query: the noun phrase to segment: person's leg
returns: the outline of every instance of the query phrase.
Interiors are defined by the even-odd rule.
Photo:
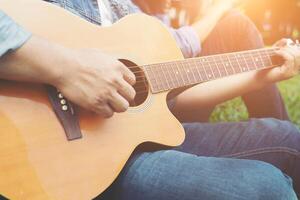
[[[218,123],[214,124],[208,123],[201,123],[185,124],[186,138],[184,143],[179,147],[176,150],[201,156],[227,157],[243,159],[260,160],[271,164],[279,168],[293,179],[296,192],[300,195],[300,133],[298,129],[288,121],[281,121],[273,119],[252,119],[248,122],[230,123]]]
[[[295,200],[297,199],[291,185],[291,180],[280,172],[278,169],[264,162],[232,159],[200,157],[194,155],[172,150],[166,151],[159,151],[152,153],[142,153],[129,163],[106,195],[98,199],[133,200],[197,200],[201,199],[210,200],[249,200]]]
[[[231,11],[219,22],[215,28],[202,45],[202,51],[201,56],[211,55],[215,54],[255,49],[264,47],[263,41],[259,32],[251,20],[237,11]],[[289,120],[289,118],[285,106],[278,89],[275,84],[273,84],[266,87],[261,90],[252,92],[243,96],[243,99],[247,107],[249,115],[249,118],[260,118],[269,117],[284,120]],[[187,122],[204,122],[208,120],[211,113],[214,108],[212,107],[207,108],[199,107],[187,112],[184,111],[175,113],[180,120]]]

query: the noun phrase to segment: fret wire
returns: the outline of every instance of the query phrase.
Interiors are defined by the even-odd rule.
[[[262,61],[259,56],[261,55],[257,53],[253,53],[253,56],[255,56],[254,59],[257,64],[258,62],[258,65],[262,65],[258,68],[260,69],[264,67],[265,67]]]
[[[239,68],[240,68],[241,72],[243,72],[248,71],[243,67],[241,66],[239,61],[236,55],[237,54],[233,54]]]
[[[236,74],[236,72],[231,62],[230,61],[229,57],[228,56],[227,54],[226,57],[226,58],[229,64],[232,69],[234,74]]]
[[[250,54],[251,57],[250,59],[251,59],[255,66],[255,69],[259,69],[259,66],[258,67],[256,62],[253,62],[254,58],[253,58],[253,54]],[[252,59],[251,58],[252,58]]]
[[[174,65],[171,65],[173,76],[175,78],[176,82],[176,88],[177,88],[181,85],[179,79],[178,78],[178,74],[177,76],[176,71],[175,67],[176,69],[176,64],[172,64]]]
[[[190,76],[191,72],[191,69],[188,61],[186,60],[185,59],[182,63],[183,67],[187,70],[185,70],[188,82],[190,85],[193,84],[193,80]]]
[[[160,73],[158,72],[157,67],[158,64],[155,64],[151,66],[152,69],[154,73],[154,75],[157,81],[157,88],[159,91],[162,87],[162,82],[160,77]]]
[[[172,66],[174,74],[174,76],[176,79],[177,83],[177,87],[180,87],[181,85],[180,78],[178,74],[179,73],[177,69],[176,63],[175,62]]]
[[[197,78],[195,74],[195,69],[198,67],[192,64],[194,63],[190,63],[190,65],[192,68],[191,67],[193,78],[194,76],[194,84],[198,83],[198,82]]]
[[[180,65],[180,67],[184,81],[184,83],[185,85],[189,85],[190,83],[187,73],[186,68],[184,64],[184,61],[181,61],[177,63],[181,64]]]
[[[182,61],[179,61],[178,63],[181,74],[184,82],[184,85],[187,85],[189,83],[187,82],[186,81],[186,71],[183,65],[182,66]]]
[[[212,71],[209,64],[208,66],[207,63],[207,58],[203,58],[202,61],[203,61],[204,71],[205,69],[207,73],[208,71],[208,80],[211,80],[214,76]]]
[[[221,64],[222,64],[226,71],[228,75],[231,75],[235,73],[235,70],[234,72],[232,65],[231,67],[231,63],[229,62],[227,57],[223,55],[221,55],[220,58],[222,60],[219,60]]]
[[[168,64],[164,64],[166,65],[168,69],[167,72],[168,70],[169,79],[171,84],[171,88],[169,89],[177,88],[177,84],[178,85],[176,80],[177,76],[176,78],[174,71],[173,70],[173,63],[172,65]]]
[[[201,65],[201,69],[199,68],[197,68],[201,70],[200,72],[201,76],[203,74],[204,77],[205,78],[201,80],[205,81],[209,80],[209,79],[206,72],[205,67],[204,68],[203,64],[199,58],[198,63],[200,68]],[[202,71],[203,73],[201,73]]]
[[[242,62],[245,60],[242,58],[240,54],[236,54],[235,59],[236,57],[236,61],[237,61],[239,66],[243,73],[244,72],[249,70],[244,66],[246,64]]]
[[[269,66],[266,62],[266,58],[263,58],[262,56],[263,52],[262,52],[258,55],[260,59],[263,66],[263,68],[269,67]]]
[[[171,76],[170,73],[171,70],[170,70],[172,66],[167,64],[164,64],[164,65],[166,69],[166,76],[169,81],[170,85],[170,88],[169,89],[175,88],[176,87],[176,83],[175,85],[174,80],[175,82],[174,77]]]
[[[164,75],[164,70],[162,68],[161,64],[159,64],[157,65],[158,69],[158,73],[157,74],[159,78],[160,76],[161,87],[164,91],[165,90],[168,88],[166,81],[166,79]]]
[[[161,84],[161,88],[164,90],[167,90],[168,89],[168,85],[167,80],[164,73],[164,69],[163,69],[161,64],[156,65],[158,66],[158,77],[160,77]]]
[[[209,73],[205,64],[206,60],[205,59],[207,58],[203,58],[199,61],[201,61],[201,64],[207,79],[205,80],[209,80],[211,76]]]
[[[235,73],[239,73],[243,72],[243,71],[236,59],[236,58],[234,54],[232,54],[228,56],[229,58],[229,60],[235,72]]]
[[[197,73],[199,80],[198,79],[199,83],[201,81],[202,83],[203,79],[201,73],[199,73],[199,66],[196,61],[197,60],[193,60],[194,64],[194,65],[196,68]]]
[[[211,66],[210,63],[209,58],[206,59],[207,66],[211,72],[213,79],[217,78],[216,77],[214,73],[214,71]],[[211,57],[210,56],[210,58],[211,58]]]
[[[267,58],[267,65],[270,66],[272,65],[271,55],[269,53],[268,55],[266,51],[263,51],[263,55]]]
[[[165,64],[165,65],[168,70],[167,69],[167,74],[170,84],[171,88],[170,86],[170,89],[176,88],[176,86],[175,77],[171,75],[172,71],[172,65],[168,64]]]
[[[249,66],[249,64],[248,60],[246,56],[248,55],[244,54],[242,56],[245,62],[247,70],[250,71],[251,70],[251,66]]]
[[[160,67],[162,71],[162,73],[164,77],[166,85],[167,86],[163,88],[166,89],[170,89],[171,88],[169,82],[168,83],[168,79],[165,74],[166,69],[165,71],[166,67],[165,69],[164,66],[166,64],[161,64]]]
[[[222,74],[220,70],[216,60],[218,57],[216,55],[215,59],[213,59],[215,64],[220,76],[218,77],[222,77]]]
[[[229,75],[231,75],[228,71],[226,66],[225,66],[223,61],[222,63],[222,59],[221,57],[217,57],[220,59],[221,59],[221,60],[218,60],[221,62],[218,63],[217,61],[216,63],[218,67],[218,69],[219,67],[220,69],[219,64],[222,64],[222,67],[226,73],[227,77]]]
[[[246,56],[245,59],[248,66],[248,69],[251,70],[258,69],[258,67],[256,63],[256,61],[255,63],[253,57],[251,53],[248,53],[244,56]]]
[[[157,81],[153,73],[152,67],[146,67],[144,68],[147,75],[148,75],[148,79],[150,79],[147,81],[151,82],[150,87],[151,87],[153,91],[157,88]],[[151,80],[151,79],[155,81],[153,83]],[[151,72],[153,76],[150,75]]]
[[[191,80],[191,84],[193,84],[197,83],[197,81],[194,74],[194,69],[193,71],[194,67],[194,65],[193,67],[191,62],[186,62],[187,68],[189,69],[188,78],[190,74],[191,74],[193,78]]]
[[[268,67],[267,65],[266,67],[265,60],[262,56],[261,54],[264,52],[259,52],[261,53],[255,53],[256,55],[257,62],[259,62],[261,66],[260,69]]]
[[[188,74],[191,80],[191,84],[196,84],[197,82],[197,80],[194,74],[195,74],[194,71],[195,68],[194,67],[192,64],[192,62],[188,62],[187,67],[188,65],[189,70],[189,74]]]
[[[179,76],[182,81],[182,83],[179,82],[179,86],[181,87],[181,86],[185,85],[185,83],[182,76],[180,72],[182,71],[179,69],[177,62],[175,65],[177,70],[176,75]]]

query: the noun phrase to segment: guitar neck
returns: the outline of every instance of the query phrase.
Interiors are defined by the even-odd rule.
[[[283,60],[276,55],[277,48],[265,48],[263,49],[252,50],[233,53],[229,53],[210,56],[201,57],[169,62],[153,64],[142,66],[148,80],[151,89],[153,93],[157,93],[200,83],[228,76],[245,72],[279,66],[283,64]]]

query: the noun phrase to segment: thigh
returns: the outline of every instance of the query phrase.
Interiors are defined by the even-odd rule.
[[[243,152],[269,148],[278,148],[278,147],[295,152],[296,151],[300,152],[300,132],[293,124],[288,121],[283,121],[275,119],[250,119],[249,121],[241,122],[206,123],[194,123],[184,124],[186,135],[186,139],[182,145],[174,149],[181,151],[202,156],[217,156],[215,157],[234,155]]]
[[[294,125],[287,121],[283,121],[272,119],[252,119],[248,122],[220,123],[213,124],[211,123],[203,123],[185,124],[186,135],[186,139],[182,145],[175,150],[202,156],[227,157],[243,159],[259,160],[262,161],[267,162],[277,167],[292,178],[294,182],[294,187],[300,195],[300,134],[298,129]]]
[[[151,153],[144,153],[140,154],[128,164],[119,177],[111,190],[111,194],[115,194],[114,199],[123,200],[154,200],[195,200],[204,199],[208,200],[213,199],[233,200],[238,199],[270,199],[274,200],[279,199],[295,199],[295,195],[292,189],[290,179],[286,178],[278,169],[268,164],[258,161],[203,157],[172,150],[166,151],[159,151]],[[108,199],[112,199],[111,195]]]

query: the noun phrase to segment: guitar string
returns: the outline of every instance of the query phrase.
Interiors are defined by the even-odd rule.
[[[140,94],[141,93],[148,92],[149,87],[147,85],[145,77],[146,78],[145,76],[139,76],[143,78],[143,80],[137,82],[139,83],[143,82],[145,84],[139,87],[134,87],[138,89],[143,88],[147,88],[147,90],[137,90],[136,92]],[[261,59],[264,59],[269,57],[273,55],[275,55],[277,54],[273,52],[273,53],[266,54],[268,53],[266,50],[265,53],[264,51],[265,55],[261,56],[263,55],[260,55]],[[275,67],[278,65],[273,65],[275,66],[269,66],[271,67]],[[274,50],[273,48],[271,51]],[[269,49],[268,51],[270,51]],[[250,69],[249,71],[251,71]],[[171,87],[170,89],[172,89]]]
[[[144,82],[147,81],[147,77],[144,75],[140,75],[135,77],[137,78],[136,84],[142,83],[146,83]],[[263,56],[265,57],[261,56],[261,59],[265,59],[269,57],[267,56]],[[262,65],[263,64],[263,60],[261,60]],[[213,75],[214,74],[214,70],[212,70]],[[247,63],[248,62],[244,63],[247,64]],[[193,68],[198,68],[196,67],[195,67]],[[222,76],[221,73],[220,75]],[[249,61],[248,59],[247,61]],[[217,64],[219,64],[218,62]],[[239,65],[239,62],[238,63]]]
[[[148,93],[149,91],[149,87],[145,85],[143,86],[145,87],[137,87],[140,88],[146,88],[146,90],[138,90],[137,89],[136,94]],[[169,88],[165,90],[165,89],[160,90],[162,91],[166,91],[174,89],[176,89],[176,87],[174,88]],[[217,79],[218,78],[212,78],[214,79],[209,79],[202,81],[204,82]],[[270,66],[270,68],[278,66],[276,65],[272,65],[274,66]],[[247,71],[249,72],[250,71],[254,71],[255,69],[251,70]],[[189,84],[192,85],[193,85],[193,83]],[[260,69],[264,69],[266,68],[262,68]],[[201,83],[200,81],[199,83]]]
[[[140,70],[135,73],[133,74],[140,74],[137,76],[135,77],[137,78],[141,78],[144,80],[137,80],[136,83],[141,83],[146,81],[146,76],[145,75],[139,75],[141,74],[144,74],[144,71],[142,70]],[[269,55],[261,56],[261,59],[268,58],[270,56],[275,55],[277,54],[267,54]],[[140,69],[140,67],[138,66],[136,66],[134,67]],[[221,63],[216,63],[218,64],[222,63],[220,62]],[[248,61],[250,60],[245,60]]]
[[[144,67],[159,66],[165,64],[170,64],[173,62],[166,62],[164,63],[157,63],[148,65],[140,66],[131,66],[127,68],[132,69],[140,69],[138,70],[132,72],[135,74],[136,74],[144,72],[141,68]],[[200,57],[194,58],[183,60],[179,60],[178,62],[184,63],[188,63],[189,61],[196,60],[196,61],[202,59],[208,59],[214,56],[203,56],[205,57]],[[264,52],[262,50],[258,51],[256,51],[256,52],[267,53],[269,52],[266,51],[270,51],[269,54],[266,56],[272,56],[277,54],[273,51],[277,51],[274,49],[267,49],[269,50],[264,50]],[[218,56],[225,55],[231,55],[229,54],[221,54]],[[251,54],[252,57],[255,54]],[[254,51],[255,50],[251,51],[252,52],[254,52]],[[218,55],[213,55],[216,56]],[[250,56],[249,54],[248,56]],[[244,58],[246,58],[245,56]],[[175,65],[175,62],[174,63]]]
[[[277,55],[275,51],[279,50],[281,48],[274,47],[276,48],[264,49],[259,49],[246,52],[242,52],[239,54],[243,54],[249,56],[244,58],[246,62],[245,64],[247,64],[247,61],[249,61],[249,57],[250,55],[252,60],[254,55],[254,53],[262,53],[259,55],[262,60],[260,61],[263,61],[263,59],[270,57],[274,55]],[[142,80],[136,82],[137,84],[142,83],[144,84],[140,86],[139,87],[135,87],[136,91],[137,94],[148,93],[149,91],[149,86],[148,86],[146,77],[143,75],[141,76],[135,76],[138,78],[142,78]],[[145,72],[142,70],[141,70],[140,66],[132,66],[127,68],[132,69],[138,69],[140,70],[134,71],[134,74],[140,74]],[[186,63],[191,60],[194,59],[202,59],[199,57],[195,58],[185,60],[181,60],[182,63]],[[211,56],[206,56],[202,58],[204,59],[208,59],[208,57],[212,57],[217,56],[219,55],[213,55]],[[152,64],[152,66],[157,65],[162,65],[167,63],[158,63],[156,64]],[[140,88],[145,88],[148,90],[139,90],[137,89],[142,89]],[[228,54],[223,54],[224,57],[224,55],[226,56],[230,55],[230,53]],[[235,57],[238,63],[239,65],[239,60]],[[273,65],[275,66],[269,66],[271,67],[275,67],[278,65]],[[150,66],[151,68],[151,65],[144,65],[146,66]],[[234,54],[237,55],[238,53]],[[264,54],[266,55],[261,55]],[[169,88],[172,89],[174,88]]]

